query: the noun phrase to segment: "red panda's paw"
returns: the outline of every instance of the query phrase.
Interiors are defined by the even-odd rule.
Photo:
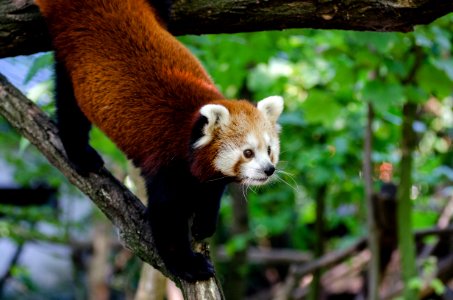
[[[101,156],[92,147],[88,145],[84,150],[80,151],[67,151],[68,157],[74,167],[78,172],[84,176],[88,175],[88,173],[96,173],[104,166],[104,162]]]
[[[167,267],[169,271],[179,278],[189,282],[203,281],[208,279],[214,276],[215,271],[213,266],[205,256],[200,253],[194,253],[191,256],[178,259],[172,261],[167,263]]]

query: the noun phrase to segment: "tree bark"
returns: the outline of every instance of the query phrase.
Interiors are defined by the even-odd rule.
[[[416,291],[410,287],[410,281],[418,275],[416,264],[416,252],[415,241],[411,234],[413,229],[412,218],[412,202],[410,196],[413,181],[412,177],[413,161],[413,155],[418,143],[416,134],[414,131],[413,124],[416,118],[418,107],[416,103],[408,101],[404,104],[402,109],[403,121],[401,128],[401,143],[400,147],[401,157],[399,165],[400,173],[399,175],[400,179],[397,192],[397,221],[398,247],[401,259],[400,263],[401,267],[403,286],[403,295],[404,299],[416,299]],[[425,56],[418,45],[414,49],[415,57],[414,63],[408,75],[402,81],[404,85],[412,84]]]
[[[375,217],[377,214],[374,210],[373,199],[372,160],[373,138],[373,132],[372,125],[374,116],[372,103],[368,103],[367,106],[368,109],[367,114],[367,121],[365,129],[364,148],[363,172],[365,191],[365,195],[367,210],[368,243],[371,254],[370,261],[368,267],[367,282],[368,300],[375,300],[379,299],[380,266],[380,252],[379,235]]]
[[[145,215],[145,206],[109,172],[104,168],[98,173],[91,173],[86,177],[79,175],[66,158],[57,130],[52,121],[32,102],[13,86],[8,81],[4,76],[0,74],[0,113],[17,131],[31,142],[55,167],[59,169],[68,180],[90,198],[120,231],[121,238],[126,246],[145,262],[149,263],[174,281],[181,288],[186,299],[224,299],[215,277],[205,281],[194,283],[185,282],[173,276],[168,272],[154,249],[152,234]]]
[[[413,30],[415,25],[427,24],[439,17],[453,11],[453,2],[442,0],[352,0],[345,1],[285,0],[278,1],[260,0],[219,0],[215,1],[205,0],[175,0],[170,14],[169,29],[174,35],[243,32],[299,28],[334,29],[381,31],[400,31],[405,32]],[[44,22],[32,0],[0,0],[0,57],[15,56],[51,50],[50,41],[46,33]]]

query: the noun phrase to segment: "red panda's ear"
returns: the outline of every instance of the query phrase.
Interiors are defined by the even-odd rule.
[[[222,105],[216,104],[208,104],[203,106],[200,110],[200,114],[207,119],[207,121],[203,129],[203,133],[202,137],[197,140],[194,144],[194,147],[197,148],[204,146],[210,142],[214,137],[214,130],[228,125],[230,121],[230,115],[228,109]]]
[[[280,96],[270,96],[258,102],[257,107],[272,123],[276,123],[283,110],[284,102],[283,103],[283,98]]]

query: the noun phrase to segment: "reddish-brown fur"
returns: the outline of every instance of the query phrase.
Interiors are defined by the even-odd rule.
[[[237,111],[250,111],[254,113],[252,105],[244,101],[226,101],[196,58],[170,34],[165,29],[158,21],[152,7],[144,0],[36,0],[49,26],[56,54],[56,59],[64,64],[73,83],[74,91],[79,106],[88,119],[108,135],[129,158],[134,159],[148,174],[152,174],[172,160],[179,158],[188,160],[189,148],[189,141],[193,124],[198,116],[197,111],[204,105],[210,103],[221,103],[229,109],[232,115]],[[212,145],[201,149],[195,157],[192,171],[197,177],[205,179],[213,174],[212,161],[215,156],[215,143]]]

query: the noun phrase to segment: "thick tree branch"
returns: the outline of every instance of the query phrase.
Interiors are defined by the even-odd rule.
[[[174,0],[169,26],[170,31],[176,35],[192,34],[225,33],[272,30],[279,30],[293,28],[343,29],[356,30],[385,31],[400,31],[405,32],[413,30],[414,25],[430,23],[437,18],[453,11],[453,1],[439,0],[365,0],[329,1],[305,0],[283,0],[279,1],[259,0],[219,0],[215,1],[207,0]],[[46,34],[45,26],[36,6],[32,4],[34,0],[0,0],[0,57],[13,56],[51,50],[50,41]]]
[[[104,168],[97,174],[92,173],[85,177],[81,176],[68,162],[55,126],[52,122],[39,108],[8,82],[6,78],[0,74],[0,113],[17,131],[31,142],[55,167],[59,169],[68,180],[77,187],[92,200],[120,231],[122,239],[127,247],[144,261],[154,266],[168,276],[178,284],[185,295],[185,299],[222,299],[222,294],[215,278],[208,281],[199,282],[195,284],[182,281],[168,273],[154,249],[152,234],[145,215],[145,207],[136,197]]]

